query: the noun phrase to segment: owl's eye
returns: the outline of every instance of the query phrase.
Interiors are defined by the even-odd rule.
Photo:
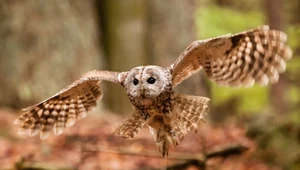
[[[156,80],[155,78],[151,77],[147,79],[147,82],[150,84],[154,84]]]
[[[139,83],[138,79],[134,78],[133,83],[135,85],[137,85]]]

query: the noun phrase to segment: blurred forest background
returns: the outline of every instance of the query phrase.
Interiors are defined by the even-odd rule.
[[[300,0],[253,0],[249,1],[231,0],[122,0],[47,0],[0,0],[0,165],[0,169],[156,169],[164,168],[171,169],[285,169],[295,170],[300,168],[300,19]],[[206,124],[201,125],[198,134],[189,134],[181,143],[178,148],[171,150],[169,159],[162,159],[147,128],[142,131],[135,140],[128,141],[112,135],[113,131],[130,112],[131,106],[122,87],[118,85],[103,82],[104,97],[95,111],[86,118],[67,130],[63,135],[41,141],[37,138],[27,139],[16,137],[17,128],[11,123],[20,113],[20,109],[46,99],[78,78],[84,73],[94,69],[102,70],[125,71],[139,65],[154,65],[169,66],[193,40],[204,39],[254,28],[261,25],[268,25],[272,28],[282,30],[288,34],[288,43],[294,51],[293,59],[288,62],[286,72],[280,76],[279,82],[274,85],[242,89],[222,87],[208,81],[203,73],[196,74],[182,84],[175,90],[179,92],[209,97],[212,101],[212,110]]]

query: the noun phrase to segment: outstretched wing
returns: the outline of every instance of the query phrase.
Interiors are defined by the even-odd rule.
[[[174,87],[197,71],[204,69],[208,77],[221,85],[238,86],[252,86],[255,81],[263,85],[267,85],[269,82],[274,83],[278,81],[279,73],[285,72],[286,61],[292,57],[292,50],[286,45],[287,35],[280,31],[274,30],[270,30],[268,26],[264,26],[232,35],[227,35],[211,39],[200,41],[196,41],[189,45],[187,48],[171,66],[173,78],[172,82]]]
[[[37,104],[22,110],[26,112],[22,114],[19,118],[15,120],[15,124],[20,124],[18,134],[29,134],[29,136],[34,136],[40,133],[40,138],[44,139],[48,137],[52,129],[54,129],[54,134],[58,135],[62,133],[65,127],[72,126],[77,120],[85,117],[87,112],[96,106],[96,102],[102,98],[102,92],[100,88],[99,83],[101,80],[105,80],[117,83],[122,83],[125,77],[126,73],[124,72],[120,73],[116,72],[104,71],[98,71],[94,70],[83,75],[82,77],[53,96]]]

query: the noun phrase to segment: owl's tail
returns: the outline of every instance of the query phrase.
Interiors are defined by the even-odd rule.
[[[175,101],[172,115],[172,120],[168,124],[166,123],[159,128],[149,128],[154,135],[158,149],[162,154],[163,156],[168,155],[168,150],[170,145],[177,146],[183,139],[185,135],[188,131],[192,131],[197,132],[197,128],[200,121],[204,122],[205,115],[209,114],[209,107],[210,99],[203,97],[195,96],[180,94],[175,94]]]

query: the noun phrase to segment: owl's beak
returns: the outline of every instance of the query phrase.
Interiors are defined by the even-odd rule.
[[[141,91],[141,96],[144,97],[145,97],[145,93],[146,89],[142,86],[141,85],[141,89],[140,93]]]
[[[145,89],[142,85],[141,87],[141,94],[144,94],[145,93]]]

